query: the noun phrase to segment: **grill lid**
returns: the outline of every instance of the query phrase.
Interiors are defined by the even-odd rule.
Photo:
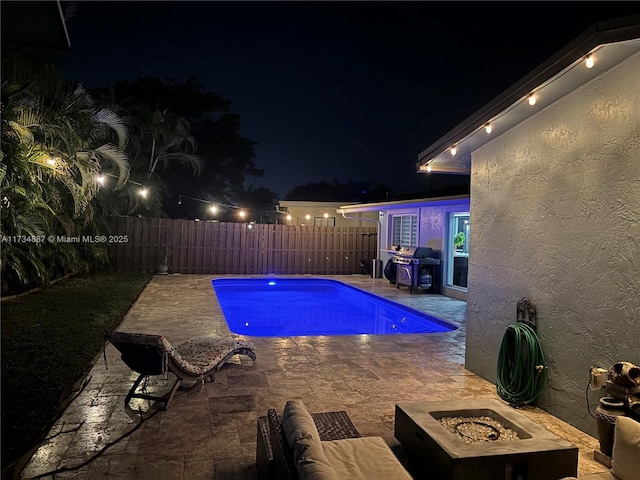
[[[404,246],[400,246],[396,248],[399,256],[411,258],[427,258],[431,256],[432,252],[432,248],[428,247]]]

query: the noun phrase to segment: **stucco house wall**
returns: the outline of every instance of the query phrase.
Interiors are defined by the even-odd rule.
[[[446,285],[445,277],[448,266],[449,254],[452,250],[453,246],[447,244],[448,226],[449,217],[453,214],[469,212],[471,202],[467,199],[463,201],[440,203],[433,205],[427,205],[420,208],[419,225],[419,232],[420,246],[424,246],[432,248],[438,255],[441,260],[441,264],[439,268],[440,274],[436,276],[436,280],[441,284],[437,290],[446,295],[452,297],[465,300],[467,299],[467,294],[466,289],[456,288]]]
[[[351,206],[344,206],[344,210],[350,210],[350,215],[358,216],[366,213],[374,214],[378,217],[380,225],[380,252],[379,257],[385,266],[389,259],[397,254],[394,248],[392,227],[393,223],[393,217],[399,215],[416,215],[418,220],[418,237],[416,246],[432,248],[435,256],[441,259],[441,273],[446,271],[447,250],[446,239],[449,214],[469,212],[470,201],[468,197],[462,198],[449,198],[443,197],[436,199],[420,199],[408,202],[393,202],[377,204],[366,204]],[[454,289],[448,289],[441,283],[434,289],[449,296],[466,299],[466,290]],[[436,281],[442,282],[442,275],[437,275]]]
[[[636,54],[479,149],[472,154],[470,263],[467,314],[466,368],[495,383],[498,353],[506,327],[516,321],[516,301],[525,296],[537,306],[538,332],[548,367],[548,385],[537,405],[592,435],[596,435],[595,421],[586,410],[585,391],[590,366],[608,367],[616,361],[640,362],[640,55]],[[590,396],[592,407],[596,404],[599,391]]]

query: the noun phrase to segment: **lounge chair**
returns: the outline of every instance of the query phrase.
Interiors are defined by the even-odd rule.
[[[207,379],[214,381],[214,372],[220,368],[235,355],[240,354],[246,355],[256,361],[255,345],[251,342],[237,340],[227,341],[212,337],[199,337],[193,338],[174,347],[162,336],[145,334],[111,331],[106,333],[106,339],[118,349],[125,364],[139,375],[125,398],[125,408],[133,397],[161,402],[165,411],[183,381],[194,382],[202,387]],[[150,376],[163,375],[172,372],[178,378],[170,391],[161,397],[137,392],[138,387],[142,381]]]

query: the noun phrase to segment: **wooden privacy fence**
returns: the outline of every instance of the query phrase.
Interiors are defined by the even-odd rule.
[[[156,271],[167,250],[169,273],[194,274],[317,274],[335,275],[368,272],[377,250],[377,227],[323,227],[236,223],[171,219],[127,217],[118,217],[116,234],[109,245],[112,264],[119,273]]]

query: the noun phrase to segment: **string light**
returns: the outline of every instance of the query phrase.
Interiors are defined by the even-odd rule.
[[[585,60],[585,64],[586,68],[592,68],[594,65],[594,60],[592,55],[588,55]]]
[[[53,157],[49,157],[46,161],[47,164],[51,166],[55,166],[56,164],[56,159]]]
[[[178,197],[178,205],[182,205],[183,198],[203,203],[210,205],[210,210],[212,213],[216,213],[220,207],[238,209],[242,208],[237,205],[233,205],[217,202],[214,204],[209,200],[202,199],[180,194]],[[141,187],[137,192],[139,196],[146,198],[149,192],[149,191],[142,183],[127,179],[126,182],[127,183]],[[119,176],[106,172],[96,175],[95,180],[98,184],[103,185],[107,182],[107,177],[119,178]],[[56,164],[56,158],[51,157],[45,162],[51,165]],[[241,216],[246,215],[246,212],[242,212]]]
[[[329,218],[329,214],[325,212],[323,215],[323,216],[325,219]]]
[[[241,218],[243,218],[247,215],[246,214],[244,210],[240,210],[238,214]]]
[[[526,100],[529,105],[533,106],[537,104],[537,91],[539,91],[555,81],[583,63],[585,67],[590,69],[594,67],[595,63],[595,58],[593,52],[579,59],[564,71],[554,77],[547,80],[537,87],[536,92],[532,92],[530,93],[519,101],[514,103],[508,108],[492,119],[493,121],[506,115],[515,108]],[[492,133],[494,127],[490,121],[478,127],[475,130],[468,134],[463,138],[458,140],[456,144],[458,144],[467,140],[477,133],[481,128],[485,130],[486,134]],[[419,170],[430,172],[431,170],[428,163],[419,166]],[[455,144],[449,150],[453,157],[457,152]]]
[[[310,220],[311,217],[310,214],[307,213],[305,216],[306,221],[307,220]]]
[[[287,221],[291,221],[292,219],[292,217],[289,213],[286,217]]]

